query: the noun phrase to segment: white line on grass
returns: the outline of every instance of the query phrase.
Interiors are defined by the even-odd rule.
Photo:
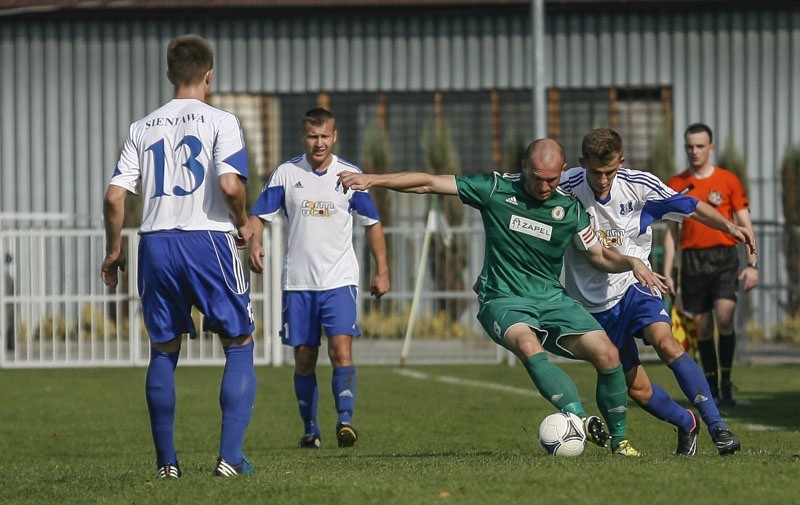
[[[746,430],[753,431],[765,432],[778,431],[786,431],[788,429],[775,426],[766,425],[762,424],[756,424],[746,423],[743,425]]]
[[[395,373],[409,378],[426,381],[431,381],[477,388],[487,389],[537,398],[546,401],[535,389],[526,389],[509,386],[497,383],[472,380],[449,376],[435,376],[419,371],[403,368],[395,369]],[[751,431],[784,431],[784,428],[768,425],[744,423],[744,429]],[[730,417],[729,421],[734,420]]]
[[[538,392],[533,389],[526,389],[490,382],[479,381],[449,376],[432,376],[426,373],[407,369],[395,369],[396,373],[406,377],[420,380],[442,382],[442,383],[460,385],[478,388],[487,389],[537,398],[544,400]]]

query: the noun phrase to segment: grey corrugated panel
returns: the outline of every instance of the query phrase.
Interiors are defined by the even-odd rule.
[[[33,210],[31,199],[31,153],[33,146],[31,136],[31,124],[32,118],[29,108],[31,101],[30,68],[28,64],[30,56],[29,47],[26,42],[28,37],[29,27],[22,25],[16,27],[15,32],[16,49],[13,68],[17,78],[18,93],[13,104],[13,126],[16,133],[15,142],[12,146],[15,154],[12,165],[15,169],[16,177],[16,182],[22,190],[16,195],[16,206],[25,212]]]
[[[522,89],[530,87],[528,19],[521,16],[457,15],[446,16],[403,15],[387,18],[366,16],[345,18],[233,19],[183,22],[178,20],[116,22],[0,21],[0,56],[3,64],[0,137],[3,211],[71,211],[98,225],[102,193],[129,123],[171,97],[172,89],[164,77],[166,40],[189,30],[209,37],[217,50],[215,88],[216,92],[289,93],[356,91],[388,91]],[[800,14],[794,11],[720,12],[714,14],[657,16],[647,13],[556,15],[548,19],[546,84],[569,87],[668,85],[673,87],[676,163],[683,165],[681,129],[692,120],[712,122],[720,147],[729,134],[746,157],[753,182],[754,215],[762,219],[779,219],[774,189],[777,169],[788,141],[800,142],[800,101],[796,69],[800,68]]]

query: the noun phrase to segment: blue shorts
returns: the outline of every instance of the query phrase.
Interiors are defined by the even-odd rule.
[[[614,345],[618,348],[622,365],[625,372],[641,363],[635,338],[643,338],[643,331],[646,326],[658,322],[664,322],[671,325],[671,320],[666,310],[664,302],[661,296],[652,295],[648,289],[638,283],[629,287],[620,302],[610,309],[603,312],[593,314],[595,318],[606,331]]]
[[[144,234],[140,237],[138,284],[145,324],[152,343],[164,343],[187,332],[192,338],[196,337],[196,330],[191,317],[191,306],[196,307],[204,316],[203,330],[218,333],[221,337],[232,338],[252,334],[254,330],[253,317],[249,293],[249,285],[233,237],[228,233],[204,231],[176,231],[172,230]]]
[[[295,347],[300,345],[321,346],[321,331],[323,327],[328,338],[339,335],[359,336],[361,333],[356,321],[357,315],[357,288],[353,286],[345,286],[325,291],[284,291],[282,297],[282,329],[280,334],[283,344]]]

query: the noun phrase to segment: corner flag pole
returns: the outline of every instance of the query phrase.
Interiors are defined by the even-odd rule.
[[[414,293],[413,297],[403,345],[401,353],[400,366],[405,366],[409,355],[411,339],[415,325],[420,296],[426,273],[427,265],[427,260],[431,237],[436,227],[436,217],[437,211],[431,208],[428,213],[427,220],[416,280]]]
[[[441,233],[444,244],[449,247],[451,240],[451,232],[444,216],[439,209],[438,201],[434,199],[428,212],[426,226],[417,274],[412,302],[401,354],[400,366],[405,366],[408,359],[411,341],[416,321],[417,315],[423,284],[426,276],[428,255],[429,251],[431,238],[434,233]]]

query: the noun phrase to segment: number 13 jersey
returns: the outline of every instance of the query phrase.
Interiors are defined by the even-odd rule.
[[[141,233],[163,230],[204,230],[228,232],[235,232],[218,179],[222,174],[233,173],[247,179],[248,167],[244,136],[239,120],[234,114],[214,107],[195,99],[174,99],[140,120],[132,123],[115,171],[110,183],[124,188],[133,193],[138,193],[137,183],[141,178],[141,194],[143,209]]]

